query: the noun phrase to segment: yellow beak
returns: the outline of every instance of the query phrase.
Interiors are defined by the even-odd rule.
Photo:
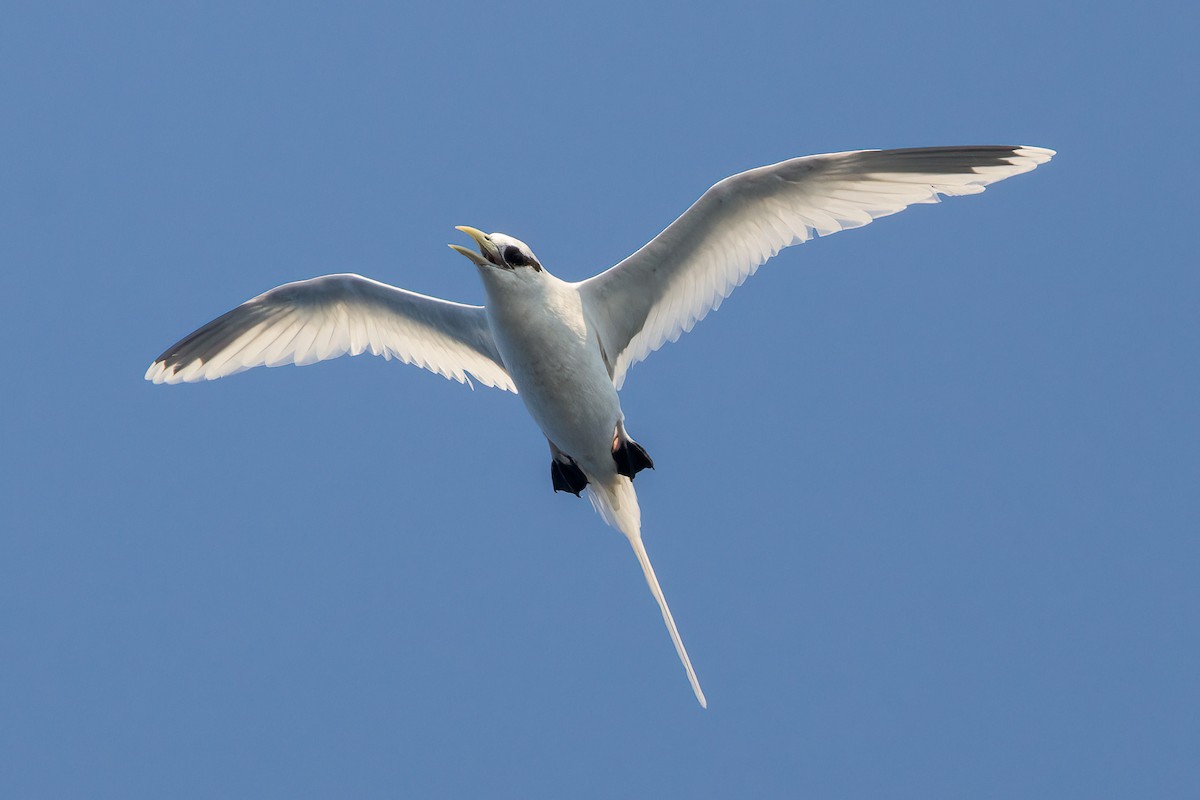
[[[498,257],[498,248],[493,244],[485,233],[469,226],[456,226],[456,229],[470,236],[479,245],[480,254],[466,248],[455,244],[448,245],[452,249],[466,257],[478,266],[490,266],[490,261],[481,253],[485,253],[494,257]]]

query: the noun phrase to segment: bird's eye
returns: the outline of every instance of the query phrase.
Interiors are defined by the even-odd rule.
[[[517,246],[507,245],[503,252],[504,259],[507,264],[514,267],[524,266],[528,266],[528,261]]]

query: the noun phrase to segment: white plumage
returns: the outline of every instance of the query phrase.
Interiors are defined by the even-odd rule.
[[[847,152],[798,158],[734,175],[717,183],[655,239],[612,268],[579,284],[586,302],[602,320],[605,351],[616,356],[614,379],[619,390],[630,366],[691,329],[761,265],[784,248],[812,238],[862,226],[917,203],[938,203],[938,197],[980,193],[986,185],[1030,170],[1052,158],[1054,151],[1033,147],[979,147]]]
[[[941,195],[976,194],[993,182],[1034,169],[1055,155],[1051,150],[1023,145],[855,151],[798,158],[745,172],[720,181],[652,241],[612,268],[580,283],[564,282],[548,273],[524,243],[503,234],[460,228],[478,242],[480,253],[451,245],[477,265],[488,299],[486,307],[458,304],[410,292],[352,274],[331,275],[276,287],[217,318],[166,350],[151,364],[144,377],[158,384],[212,380],[257,366],[299,365],[364,352],[396,358],[461,382],[475,381],[519,394],[550,443],[555,490],[586,491],[600,515],[629,538],[699,703],[707,703],[641,539],[640,508],[631,478],[650,460],[626,432],[617,392],[632,365],[691,329],[761,265],[784,248],[823,235],[864,225],[917,203],[936,203]]]
[[[371,354],[401,360],[463,383],[469,382],[468,374],[483,384],[516,392],[495,350],[483,307],[453,303],[414,293],[353,274],[337,274],[281,285],[252,299],[186,337],[152,363],[144,377],[155,383],[195,382],[225,377],[256,366],[305,365],[345,355]]]

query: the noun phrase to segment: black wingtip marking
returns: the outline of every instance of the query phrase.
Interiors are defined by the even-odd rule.
[[[1010,166],[1013,158],[1019,158],[1017,151],[1021,150],[1022,146],[996,145],[978,146],[934,147],[897,149],[865,152],[861,156],[864,162],[871,165],[879,163],[882,170],[890,172],[938,173],[942,174],[969,173],[981,167]]]

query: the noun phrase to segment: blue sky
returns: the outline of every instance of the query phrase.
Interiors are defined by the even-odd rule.
[[[1191,233],[1197,206],[1195,7],[1176,2],[1107,10],[1084,4],[887,4],[559,5],[211,3],[15,4],[0,31],[2,332],[6,342],[0,523],[0,794],[6,797],[973,797],[1182,797],[1200,794],[1198,370],[1200,287]],[[140,379],[151,358],[180,336],[255,294],[285,281],[348,270],[447,299],[482,301],[474,270],[446,247],[460,223],[519,236],[560,277],[585,278],[642,245],[720,177],[792,156],[851,148],[1020,142],[1058,149],[1054,163],[989,189],[786,251],[687,336],[634,369],[622,395],[630,429],[658,464],[638,479],[646,541],[711,704],[697,708],[628,546],[581,501],[551,492],[545,443],[516,398],[368,357],[249,373],[202,386],[154,387]]]

